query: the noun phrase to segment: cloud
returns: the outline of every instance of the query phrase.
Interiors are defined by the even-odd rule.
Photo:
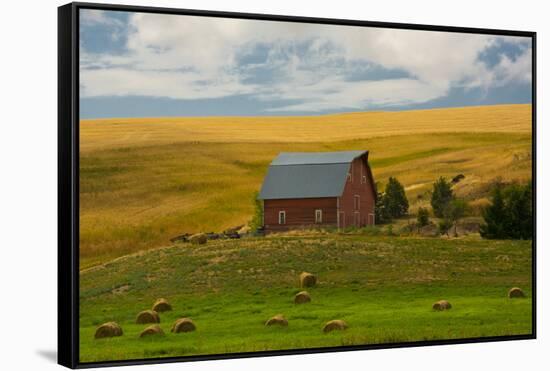
[[[524,46],[522,54],[513,58],[503,54],[495,66],[490,66],[478,57],[497,42],[525,44],[525,39],[484,35],[279,22],[135,13],[128,19],[125,50],[108,53],[90,53],[84,49],[81,53],[81,93],[83,97],[106,96],[149,96],[191,100],[249,94],[259,101],[294,102],[277,106],[273,111],[323,111],[339,109],[361,109],[426,102],[444,96],[454,87],[487,89],[513,82],[531,82],[531,45]],[[112,27],[120,27],[120,20],[109,17],[103,12],[89,14],[83,11],[82,24],[102,24]],[[386,72],[382,78],[367,78],[358,76],[357,72],[370,70]],[[399,71],[398,76],[391,76],[387,71]]]
[[[123,22],[115,18],[109,16],[109,12],[101,10],[90,9],[86,9],[81,11],[81,15],[80,22],[82,26],[93,26],[100,25],[114,27],[119,27],[123,26]]]

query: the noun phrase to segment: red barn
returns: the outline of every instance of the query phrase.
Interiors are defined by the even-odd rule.
[[[352,226],[360,227],[375,224],[375,207],[376,193],[373,176],[368,163],[368,151],[344,151],[340,152],[328,152],[280,153],[271,163],[258,198],[263,200],[264,216],[264,228],[266,233],[313,226],[328,226],[342,228]]]

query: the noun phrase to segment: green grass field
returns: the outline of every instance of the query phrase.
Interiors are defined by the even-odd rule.
[[[81,268],[89,267],[129,253],[168,245],[170,238],[185,232],[218,231],[248,222],[253,212],[251,197],[259,189],[270,162],[280,151],[327,151],[368,149],[375,180],[384,184],[389,176],[396,176],[405,186],[413,214],[418,206],[427,204],[431,184],[440,176],[452,177],[460,173],[467,177],[455,187],[455,192],[477,206],[485,204],[490,184],[498,177],[507,180],[525,181],[531,177],[531,105],[505,105],[493,106],[394,112],[375,112],[299,117],[235,117],[84,120],[81,124],[80,185],[80,254]]]
[[[286,236],[212,241],[201,247],[184,244],[126,256],[104,265],[81,271],[80,278],[80,358],[82,362],[251,351],[464,338],[531,333],[531,241],[490,241],[477,238],[453,239],[386,237],[329,234],[313,236]],[[175,309],[161,314],[161,325],[167,336],[141,339],[137,336],[146,325],[134,325],[136,313],[149,308],[158,297],[166,297]],[[299,291],[298,275],[302,270],[318,274],[319,286],[308,290],[313,299],[310,304],[294,305],[292,296]],[[94,340],[96,326],[111,319],[117,321],[125,331],[122,337]],[[182,316],[191,317],[198,327],[195,333],[170,334],[172,322]],[[321,328],[330,319],[343,319],[349,324],[349,330],[324,334]],[[289,328],[266,328],[263,322],[280,312],[289,320]],[[434,312],[430,305],[440,299],[449,300],[454,308],[445,312]],[[513,286],[521,286],[528,296],[524,299],[507,299],[507,290]]]

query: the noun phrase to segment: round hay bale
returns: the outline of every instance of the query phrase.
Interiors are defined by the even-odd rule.
[[[300,286],[303,287],[312,287],[316,285],[316,280],[317,282],[316,276],[310,273],[306,272],[302,272],[299,277],[300,279]]]
[[[146,328],[141,332],[139,336],[140,338],[148,336],[157,335],[164,335],[164,333],[160,326],[155,324],[156,325],[152,325]]]
[[[181,318],[177,320],[176,321],[171,330],[171,331],[175,333],[186,332],[191,332],[196,330],[196,327],[194,323],[191,319],[187,318]]]
[[[152,310],[158,313],[172,310],[172,306],[169,304],[167,300],[163,298],[160,298],[156,300],[152,308]]]
[[[279,314],[274,316],[267,321],[266,320],[265,326],[269,326],[278,325],[284,327],[288,326],[288,322],[284,317],[282,314]]]
[[[152,310],[146,310],[139,313],[136,318],[136,323],[138,324],[159,323],[160,323],[160,318],[157,312]]]
[[[191,243],[194,244],[204,244],[206,243],[208,239],[206,234],[202,233],[198,233],[193,235],[188,238]]]
[[[433,310],[442,311],[447,310],[452,308],[451,304],[446,300],[440,300],[435,303],[432,305]]]
[[[296,304],[302,304],[307,303],[311,301],[311,298],[308,292],[304,291],[301,291],[295,295],[294,302]]]
[[[508,295],[509,298],[524,298],[525,296],[525,294],[522,289],[521,289],[517,287],[514,287],[509,290]]]
[[[346,322],[342,320],[331,320],[325,324],[323,328],[323,332],[326,333],[336,330],[344,330],[348,328],[348,326]]]
[[[115,322],[108,322],[101,325],[96,329],[95,336],[96,339],[110,337],[122,336],[123,334],[122,328]]]

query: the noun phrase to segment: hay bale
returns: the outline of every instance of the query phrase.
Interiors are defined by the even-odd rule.
[[[299,277],[300,279],[300,286],[303,287],[312,287],[316,285],[316,280],[317,282],[316,276],[310,273],[306,272],[302,272]]]
[[[267,321],[266,320],[265,326],[269,326],[278,325],[284,327],[288,326],[288,322],[284,317],[282,314],[279,314],[274,316]]]
[[[348,328],[348,326],[346,322],[342,320],[331,320],[325,324],[323,328],[323,332],[326,333],[336,330],[344,330]]]
[[[193,235],[188,238],[191,243],[194,244],[205,244],[207,241],[207,235],[203,233],[198,233]]]
[[[446,300],[440,300],[435,303],[432,305],[433,310],[442,311],[447,310],[452,308],[451,304]]]
[[[172,310],[172,307],[167,300],[163,298],[160,298],[156,300],[152,308],[152,310],[158,313]]]
[[[156,335],[160,335],[163,336],[164,334],[163,330],[161,329],[159,325],[151,325],[143,330],[140,334],[139,336],[140,338],[148,336]]]
[[[306,291],[301,291],[295,295],[294,302],[296,304],[302,304],[307,303],[311,301],[311,298],[308,292]]]
[[[509,298],[524,298],[525,296],[525,294],[522,289],[521,289],[517,287],[514,287],[509,290],[508,295]]]
[[[191,319],[187,318],[181,318],[177,320],[176,321],[172,327],[171,331],[175,333],[186,332],[191,332],[196,330],[196,327],[194,323]]]
[[[95,339],[110,337],[122,336],[123,334],[122,328],[115,322],[108,322],[99,326],[96,330],[95,335]]]
[[[146,310],[139,313],[136,318],[136,323],[138,324],[159,323],[160,323],[160,318],[157,312],[152,310]]]

